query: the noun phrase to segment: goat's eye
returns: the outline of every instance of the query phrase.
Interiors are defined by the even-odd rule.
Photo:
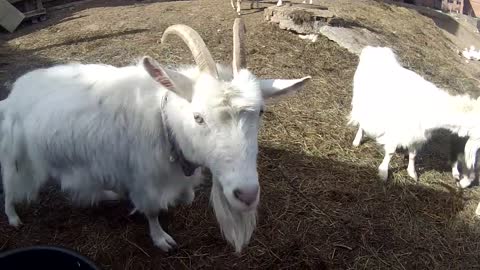
[[[200,114],[196,113],[195,112],[194,117],[195,121],[199,124],[203,124],[204,123],[204,119],[203,118]]]

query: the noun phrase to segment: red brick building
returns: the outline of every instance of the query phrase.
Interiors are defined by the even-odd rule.
[[[463,10],[463,14],[469,15],[475,17],[480,17],[480,0],[464,0]]]
[[[394,1],[400,2],[422,6],[431,7],[429,8],[439,9],[448,12],[460,13],[468,15],[475,17],[480,17],[480,0],[394,0]]]

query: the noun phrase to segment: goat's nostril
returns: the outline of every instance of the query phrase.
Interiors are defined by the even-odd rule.
[[[234,196],[239,200],[247,205],[250,205],[255,202],[258,196],[259,188],[258,186],[254,186],[252,187],[242,188],[240,189],[238,188],[233,191]]]

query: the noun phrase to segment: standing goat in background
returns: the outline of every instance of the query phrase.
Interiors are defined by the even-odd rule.
[[[259,203],[260,189],[257,169],[258,133],[265,100],[300,90],[311,77],[289,80],[258,79],[245,68],[244,22],[237,18],[234,25],[233,69],[216,64],[202,39],[195,30],[185,25],[174,25],[167,28],[162,37],[162,45],[172,34],[180,37],[188,46],[197,65],[178,69],[168,69],[146,55],[137,65],[118,68],[109,65],[89,64],[70,64],[35,70],[24,75],[17,80],[9,97],[0,103],[0,155],[5,193],[5,212],[11,225],[18,226],[21,222],[15,210],[15,204],[23,200],[33,200],[37,197],[39,189],[51,176],[58,181],[62,190],[70,192],[75,202],[91,205],[102,200],[127,196],[138,210],[146,215],[152,240],[156,246],[167,252],[177,244],[160,226],[158,218],[159,211],[175,205],[179,200],[190,204],[194,198],[194,187],[201,183],[200,166],[209,168],[213,176],[211,199],[217,220],[226,239],[239,253],[249,241],[256,225],[256,210]]]
[[[403,67],[398,63],[395,53],[389,48],[367,46],[362,50],[359,63],[354,76],[352,107],[349,124],[358,126],[358,130],[353,142],[354,146],[359,146],[364,135],[375,138],[378,143],[384,146],[385,156],[377,171],[381,179],[386,180],[388,176],[389,162],[398,147],[407,148],[409,152],[408,175],[414,179],[418,179],[415,167],[415,159],[418,149],[430,138],[432,130],[439,129],[446,129],[462,137],[469,136],[465,149],[466,169],[470,172],[474,170],[475,155],[480,145],[480,103],[466,95],[451,96],[414,72]],[[462,182],[470,181],[474,179],[460,181],[460,186],[466,186]]]
[[[235,0],[231,0],[231,5],[234,10],[236,10],[237,14],[240,15],[241,15],[241,4],[242,0],[236,0],[236,8],[235,5]],[[253,9],[254,1],[256,4],[257,8],[259,8],[259,0],[250,0],[250,9]],[[283,5],[283,1],[282,0],[278,0],[277,4],[276,5],[280,7],[281,6]],[[309,4],[312,4],[312,1],[314,0],[309,0]],[[306,0],[305,0],[301,3],[306,3]]]

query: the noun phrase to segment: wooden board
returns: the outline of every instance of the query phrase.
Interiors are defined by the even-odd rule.
[[[25,16],[22,12],[18,11],[15,7],[6,0],[0,0],[0,25],[8,31],[13,32],[23,20]]]

